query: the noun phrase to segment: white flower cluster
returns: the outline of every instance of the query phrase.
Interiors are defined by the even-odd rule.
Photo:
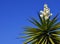
[[[52,13],[50,13],[50,9],[48,8],[47,4],[44,4],[44,10],[42,11],[41,9],[40,14],[41,12],[40,17],[43,18],[43,15],[46,21],[51,15],[52,17]]]

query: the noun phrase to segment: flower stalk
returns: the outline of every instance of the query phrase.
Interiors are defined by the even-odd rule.
[[[41,9],[40,14],[41,12],[40,17],[43,18],[44,16],[45,20],[49,19],[50,16],[52,16],[52,13],[50,13],[50,8],[48,8],[47,4],[44,4],[44,10],[42,11]]]

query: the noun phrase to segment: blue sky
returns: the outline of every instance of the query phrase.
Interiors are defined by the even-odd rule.
[[[23,44],[23,40],[20,38],[21,39],[16,39],[17,37],[23,35],[21,34],[23,31],[22,27],[25,26],[29,26],[27,25],[34,26],[32,24],[27,21],[27,17],[28,18],[31,16],[35,17],[37,20],[37,11],[39,11],[43,9],[43,6],[45,3],[48,4],[49,8],[50,8],[52,13],[53,13],[53,16],[58,12],[60,11],[60,0],[0,0],[0,44]]]

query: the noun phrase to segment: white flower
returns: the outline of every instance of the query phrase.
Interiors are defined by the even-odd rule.
[[[44,15],[40,15],[41,19],[43,16]]]
[[[40,13],[43,14],[44,13],[41,9]]]
[[[50,13],[50,9],[48,9],[50,8],[46,9],[46,14],[49,14]]]
[[[47,16],[45,16],[45,20],[46,20],[50,17]]]
[[[44,12],[46,12],[46,8],[44,8]]]
[[[48,8],[47,4],[44,4],[44,8]]]
[[[52,16],[52,13],[49,15]]]
[[[44,11],[43,15],[46,16],[46,13]]]

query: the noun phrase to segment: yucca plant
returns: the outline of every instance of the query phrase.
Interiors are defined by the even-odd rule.
[[[27,43],[34,44],[60,44],[60,35],[59,37],[60,33],[60,29],[59,31],[60,27],[60,22],[56,22],[58,21],[58,15],[54,16],[51,20],[51,17],[52,13],[51,15],[50,10],[45,3],[44,7],[44,11],[40,11],[40,13],[38,13],[39,21],[39,22],[34,18],[33,17],[28,21],[30,22],[36,26],[38,26],[36,28],[32,27],[27,27],[23,28],[25,29],[25,32],[24,33],[28,36],[24,36],[22,37],[27,38],[25,42],[23,43],[25,44],[29,44]]]

